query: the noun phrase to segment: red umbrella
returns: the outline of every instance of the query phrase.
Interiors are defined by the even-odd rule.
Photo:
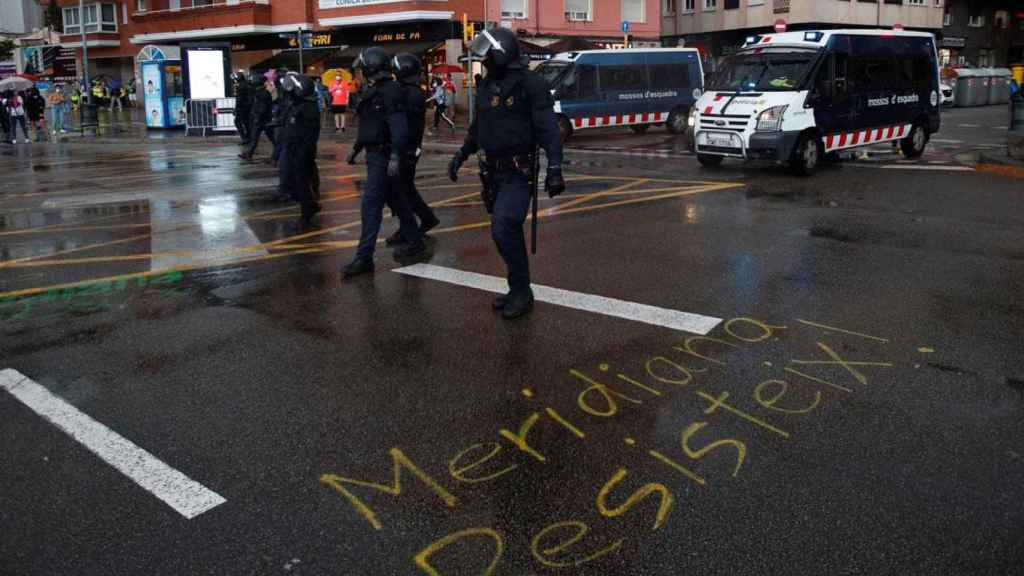
[[[461,73],[465,72],[461,66],[450,64],[442,64],[440,65],[436,65],[432,67],[430,72],[433,74],[442,74]]]

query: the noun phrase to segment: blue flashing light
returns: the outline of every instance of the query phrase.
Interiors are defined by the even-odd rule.
[[[810,31],[804,33],[804,41],[817,43],[820,42],[824,34],[819,31]]]

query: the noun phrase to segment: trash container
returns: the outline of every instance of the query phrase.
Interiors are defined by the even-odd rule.
[[[974,106],[985,106],[989,104],[993,71],[988,68],[979,68],[975,70],[978,76],[975,86],[976,92],[975,97]]]
[[[1012,78],[1011,70],[1004,68],[996,68],[992,70],[992,74],[990,87],[989,104],[993,105],[1000,104],[1005,104],[1009,101],[1010,93],[1010,82]]]
[[[955,95],[955,107],[968,107],[976,105],[975,88],[977,81],[977,75],[974,69],[963,68],[953,69],[955,81],[954,89]]]
[[[90,100],[88,101],[83,101],[80,106],[81,121],[80,126],[81,131],[97,129],[99,124],[98,117],[98,106]]]

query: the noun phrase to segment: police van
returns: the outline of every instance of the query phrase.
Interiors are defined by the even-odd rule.
[[[689,111],[703,91],[703,71],[698,50],[691,48],[652,48],[647,49],[593,50],[559,54],[539,66],[536,71],[548,81],[556,102],[555,106],[563,139],[568,139],[575,131],[603,127],[627,126],[637,133],[645,132],[653,125],[665,124],[669,131],[679,135],[686,131]]]
[[[940,127],[939,71],[933,34],[898,30],[828,30],[767,34],[749,38],[742,48],[724,63],[687,119],[693,131],[693,145],[699,161],[704,166],[718,165],[726,158],[773,161],[790,164],[796,173],[805,175],[814,171],[823,159],[836,160],[840,152],[886,142],[897,142],[906,158],[919,158],[930,138]]]

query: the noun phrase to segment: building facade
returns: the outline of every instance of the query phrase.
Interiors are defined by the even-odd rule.
[[[630,44],[659,46],[660,26],[660,0],[493,0],[488,7],[487,20],[516,31],[526,41],[542,45],[553,45],[557,42],[569,38],[579,38],[592,45],[608,48],[620,48],[625,41],[624,23],[630,37]]]
[[[1024,63],[1024,2],[1017,0],[947,0],[940,44],[940,58],[943,64],[952,66],[1003,67],[1011,64]]]
[[[662,0],[662,40],[665,45],[695,47],[701,50],[708,68],[713,69],[718,58],[730,54],[740,47],[748,36],[773,31],[776,22],[783,21],[789,30],[873,27],[889,28],[898,24],[907,29],[931,31],[938,34],[942,27],[945,0]]]
[[[0,5],[0,38],[6,37],[11,38],[28,34],[42,28],[44,22],[43,9],[38,0],[1,0]]]

